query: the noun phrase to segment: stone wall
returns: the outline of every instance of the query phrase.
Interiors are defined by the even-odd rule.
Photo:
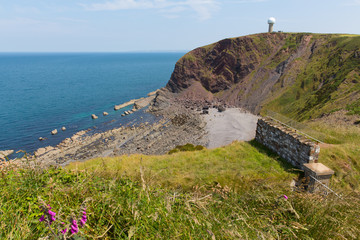
[[[295,130],[286,127],[270,119],[263,118],[258,120],[257,124],[256,135],[255,140],[262,144],[276,153],[294,166],[304,170],[303,164],[308,163],[316,163],[318,159],[320,148],[318,144],[313,142],[307,138],[298,134]]]

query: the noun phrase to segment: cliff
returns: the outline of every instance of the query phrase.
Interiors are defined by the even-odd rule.
[[[360,36],[354,35],[297,33],[265,33],[229,39],[225,39],[213,44],[198,48],[186,54],[177,62],[173,73],[166,87],[170,91],[179,99],[196,100],[207,100],[245,108],[255,113],[268,109],[276,111],[300,120],[316,117],[338,109],[346,109],[352,113],[360,114]]]

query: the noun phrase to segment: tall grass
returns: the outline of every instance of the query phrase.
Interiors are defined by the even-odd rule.
[[[95,171],[99,174],[103,173],[107,176],[116,176],[121,175],[139,181],[140,177],[139,168],[144,167],[148,176],[150,176],[150,184],[154,183],[163,186],[163,187],[189,189],[196,185],[219,183],[222,185],[227,185],[233,188],[248,190],[251,185],[260,185],[265,182],[269,184],[280,185],[286,184],[289,185],[293,178],[297,178],[296,170],[294,174],[292,167],[276,155],[270,152],[254,141],[252,142],[234,142],[227,146],[221,148],[191,152],[183,152],[169,155],[155,156],[135,155],[92,159],[88,161],[71,163],[68,167],[70,169]]]
[[[73,165],[68,169],[56,168],[40,169],[30,164],[22,169],[3,168],[0,180],[0,239],[35,239],[48,236],[53,239],[51,232],[38,220],[42,214],[38,206],[39,197],[51,205],[53,210],[58,213],[58,218],[67,221],[66,217],[77,211],[82,203],[87,200],[87,223],[76,236],[86,239],[357,239],[360,235],[359,205],[360,197],[355,192],[344,194],[342,199],[332,196],[323,197],[290,190],[289,182],[297,175],[290,168],[274,155],[252,141],[251,143],[235,143],[223,148],[193,152],[185,152],[162,156],[147,156],[136,155],[110,159],[98,159],[83,165],[79,164]]]
[[[241,193],[220,184],[194,186],[191,190],[161,188],[155,185],[150,185],[145,181],[149,177],[144,175],[141,182],[130,180],[121,176],[101,177],[96,173],[88,171],[71,171],[60,169],[39,170],[31,169],[10,171],[0,180],[1,192],[0,211],[1,228],[0,239],[35,239],[48,236],[52,239],[51,234],[38,220],[42,213],[38,207],[37,198],[41,197],[63,216],[73,213],[83,201],[90,198],[87,207],[88,220],[86,226],[76,235],[86,239],[330,239],[355,239],[360,236],[359,207],[359,196],[349,195],[341,199],[329,197],[323,198],[304,193],[291,192],[288,188],[279,188],[271,189],[272,185],[254,186],[251,191]],[[288,196],[287,200],[283,197],[284,193]]]

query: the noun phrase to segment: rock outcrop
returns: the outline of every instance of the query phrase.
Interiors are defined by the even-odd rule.
[[[2,160],[6,159],[6,157],[14,153],[14,150],[3,150],[5,151],[0,151],[0,160]]]

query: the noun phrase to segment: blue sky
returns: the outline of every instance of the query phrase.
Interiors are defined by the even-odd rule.
[[[263,32],[267,31],[267,19],[273,15],[277,21],[273,29],[291,32],[342,33],[360,34],[360,0],[229,0],[61,0],[0,0],[0,52],[118,52],[141,51],[186,51],[230,37],[234,37]]]

